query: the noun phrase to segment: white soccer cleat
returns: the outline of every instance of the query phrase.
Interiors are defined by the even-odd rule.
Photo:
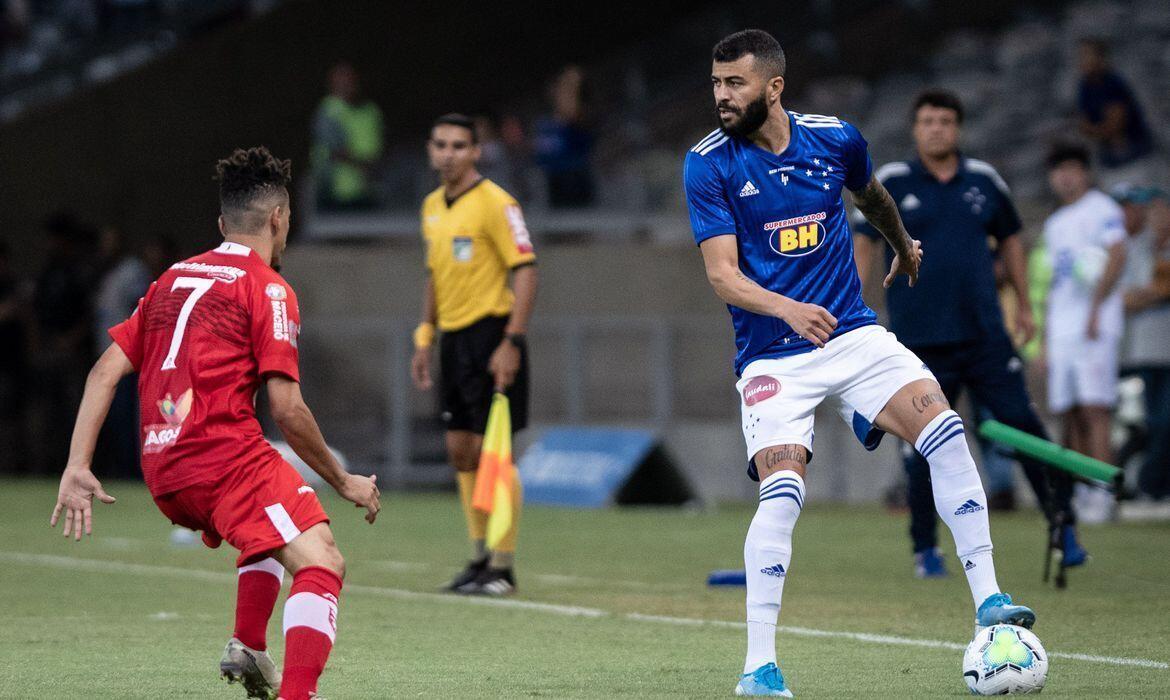
[[[231,638],[226,646],[219,664],[221,676],[231,683],[241,682],[249,698],[257,698],[265,700],[277,700],[282,675],[268,652],[254,650],[244,645],[237,638]]]

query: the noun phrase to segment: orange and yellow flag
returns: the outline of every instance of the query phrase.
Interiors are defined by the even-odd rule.
[[[489,514],[486,536],[487,549],[495,549],[511,527],[514,518],[512,498],[514,481],[519,478],[513,462],[511,421],[509,399],[502,393],[495,393],[491,406],[478,467],[472,504],[474,508]]]

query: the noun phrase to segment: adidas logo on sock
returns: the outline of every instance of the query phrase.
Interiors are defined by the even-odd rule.
[[[965,571],[969,571],[975,568],[976,568],[976,566],[973,561],[969,560],[965,563],[964,568]]]
[[[742,198],[754,195],[759,194],[759,191],[750,180],[740,189],[738,196]]]
[[[764,568],[760,570],[762,574],[783,578],[787,574],[781,564],[777,564],[772,566]]]
[[[969,499],[954,512],[955,515],[961,515],[968,514],[984,510],[983,506],[973,499]]]

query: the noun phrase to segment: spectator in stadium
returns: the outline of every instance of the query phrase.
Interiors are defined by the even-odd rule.
[[[362,95],[359,75],[351,63],[341,62],[333,66],[328,73],[329,94],[323,99],[317,110],[313,127],[313,162],[319,208],[330,210],[347,209],[366,209],[376,205],[377,201],[372,181],[374,170],[383,152],[383,118],[380,108]]]
[[[94,348],[104,348],[110,343],[109,329],[120,323],[133,312],[139,299],[144,296],[154,277],[144,261],[127,249],[120,230],[113,226],[106,226],[101,232],[99,245],[106,262],[105,269],[98,282],[94,306]],[[138,461],[139,456],[137,382],[136,376],[127,376],[122,379],[117,386],[107,419],[103,427],[96,459],[105,473],[122,478],[137,478],[139,474]]]
[[[11,455],[26,455],[21,444],[24,400],[26,385],[26,336],[19,284],[12,272],[10,252],[7,244],[0,240],[0,454]],[[15,460],[9,466],[17,471],[28,467],[22,460]]]
[[[1022,226],[1005,182],[990,164],[967,157],[958,150],[964,107],[957,96],[945,90],[927,90],[917,96],[911,109],[912,133],[918,155],[912,160],[885,164],[875,172],[897,205],[906,229],[930,256],[914,288],[896,282],[887,292],[891,331],[926,364],[937,379],[944,394],[933,399],[957,405],[962,389],[969,390],[976,404],[998,421],[1047,440],[1047,432],[1033,409],[1024,381],[1023,366],[1005,326],[997,290],[995,262],[988,240],[994,240],[1016,302],[1015,333],[1019,342],[1027,342],[1035,332],[1029,299],[1025,254],[1018,234]],[[928,579],[947,575],[937,544],[937,522],[928,461],[912,448],[905,455],[916,576]],[[1087,557],[1076,538],[1071,481],[1036,461],[1022,458],[1020,462],[1053,528],[1059,528],[1066,565],[1082,565]],[[863,282],[869,277],[879,245],[881,232],[858,216],[854,236],[858,271]]]
[[[90,317],[92,288],[92,275],[83,253],[90,236],[88,229],[69,214],[56,214],[46,222],[47,261],[35,284],[33,299],[33,351],[30,355],[32,378],[38,390],[30,394],[33,416],[38,425],[32,433],[43,436],[28,447],[33,453],[34,468],[41,470],[63,463],[67,455],[67,431],[59,430],[58,423],[76,411],[93,348]]]
[[[158,277],[175,262],[180,258],[179,252],[175,244],[171,239],[163,237],[156,237],[147,241],[142,249],[142,258],[148,269],[152,279]]]
[[[492,114],[485,113],[476,116],[474,121],[481,154],[478,167],[481,174],[509,192],[515,191],[516,167],[508,145],[501,137],[499,120]]]
[[[1103,41],[1089,39],[1081,42],[1079,48],[1079,66],[1081,75],[1078,87],[1078,107],[1081,131],[1096,144],[1101,164],[1106,168],[1114,168],[1128,164],[1149,154],[1153,148],[1153,139],[1142,110],[1128,84],[1109,64],[1107,48]]]
[[[581,207],[593,204],[595,197],[595,185],[591,160],[594,137],[585,124],[584,73],[579,67],[571,65],[564,68],[550,86],[549,95],[552,105],[552,113],[536,120],[532,145],[534,159],[545,173],[549,204],[553,207]]]
[[[109,342],[108,329],[124,320],[129,314],[146,291],[152,279],[151,272],[144,261],[127,249],[120,230],[113,226],[107,226],[101,231],[99,244],[105,263],[104,270],[98,281],[94,307],[94,347],[105,347]]]
[[[1045,334],[1049,409],[1063,420],[1065,446],[1110,464],[1113,460],[1110,438],[1111,413],[1117,399],[1118,352],[1124,323],[1123,301],[1118,285],[1126,261],[1126,236],[1121,206],[1094,186],[1088,149],[1076,144],[1059,144],[1053,147],[1047,159],[1049,185],[1061,204],[1044,222],[1043,237],[1053,275],[1048,294],[1048,321]],[[1093,519],[1107,519],[1111,506],[1100,494],[1089,502],[1095,505]]]
[[[426,247],[427,276],[422,295],[422,315],[414,336],[416,350],[410,367],[416,388],[423,391],[432,389],[431,366],[436,327],[441,333],[439,357],[441,410],[446,429],[447,458],[453,467],[474,555],[464,570],[448,583],[445,589],[460,594],[508,595],[515,591],[514,561],[523,493],[517,480],[512,491],[513,523],[498,545],[489,552],[486,545],[487,515],[471,506],[489,411],[495,394],[502,392],[509,398],[513,433],[526,427],[528,412],[528,356],[525,336],[536,295],[537,277],[534,252],[519,204],[511,195],[479,173],[476,164],[480,156],[473,120],[463,115],[450,113],[435,120],[427,150],[431,165],[438,173],[442,185],[428,195],[421,208],[422,232]]]
[[[1154,500],[1170,497],[1170,215],[1170,208],[1163,194],[1151,188],[1119,186],[1112,193],[1124,210],[1126,232],[1129,237],[1125,272],[1121,281],[1127,318],[1123,347],[1122,365],[1125,370],[1136,373],[1143,379],[1147,426],[1146,452],[1139,472],[1138,490]]]

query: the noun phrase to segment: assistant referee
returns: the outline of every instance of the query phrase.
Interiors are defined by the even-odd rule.
[[[948,91],[928,90],[916,97],[911,114],[917,159],[886,164],[875,173],[893,197],[908,231],[931,256],[913,289],[898,281],[887,292],[891,331],[925,363],[938,380],[944,396],[926,398],[956,404],[964,388],[1000,422],[1042,438],[1048,437],[1027,393],[1021,361],[1006,330],[996,290],[994,260],[988,240],[993,238],[1019,305],[1015,330],[1025,344],[1034,333],[1019,220],[1005,182],[990,164],[963,156],[958,149],[963,111],[959,98]],[[927,578],[946,575],[937,546],[937,527],[928,462],[913,450],[907,450],[905,464],[917,576]],[[1060,540],[1065,566],[1083,565],[1087,557],[1076,536],[1071,477],[1020,455],[1019,461],[1050,523],[1061,525]],[[855,248],[859,274],[864,283],[876,254],[878,232],[863,220],[855,223]],[[975,503],[971,508],[986,508],[988,503]]]
[[[413,380],[420,390],[430,390],[433,340],[440,331],[440,399],[449,463],[453,466],[475,556],[444,588],[462,594],[507,595],[515,591],[514,557],[522,498],[518,480],[512,493],[514,516],[512,528],[493,552],[485,549],[487,515],[471,507],[483,437],[494,392],[504,391],[510,400],[513,433],[526,427],[528,410],[528,357],[525,337],[538,286],[534,252],[520,207],[513,197],[478,172],[479,146],[472,119],[461,114],[447,114],[434,121],[427,147],[431,167],[439,174],[441,186],[425,197],[421,210],[421,227],[426,249],[427,279],[423,290],[421,321],[414,334]]]

